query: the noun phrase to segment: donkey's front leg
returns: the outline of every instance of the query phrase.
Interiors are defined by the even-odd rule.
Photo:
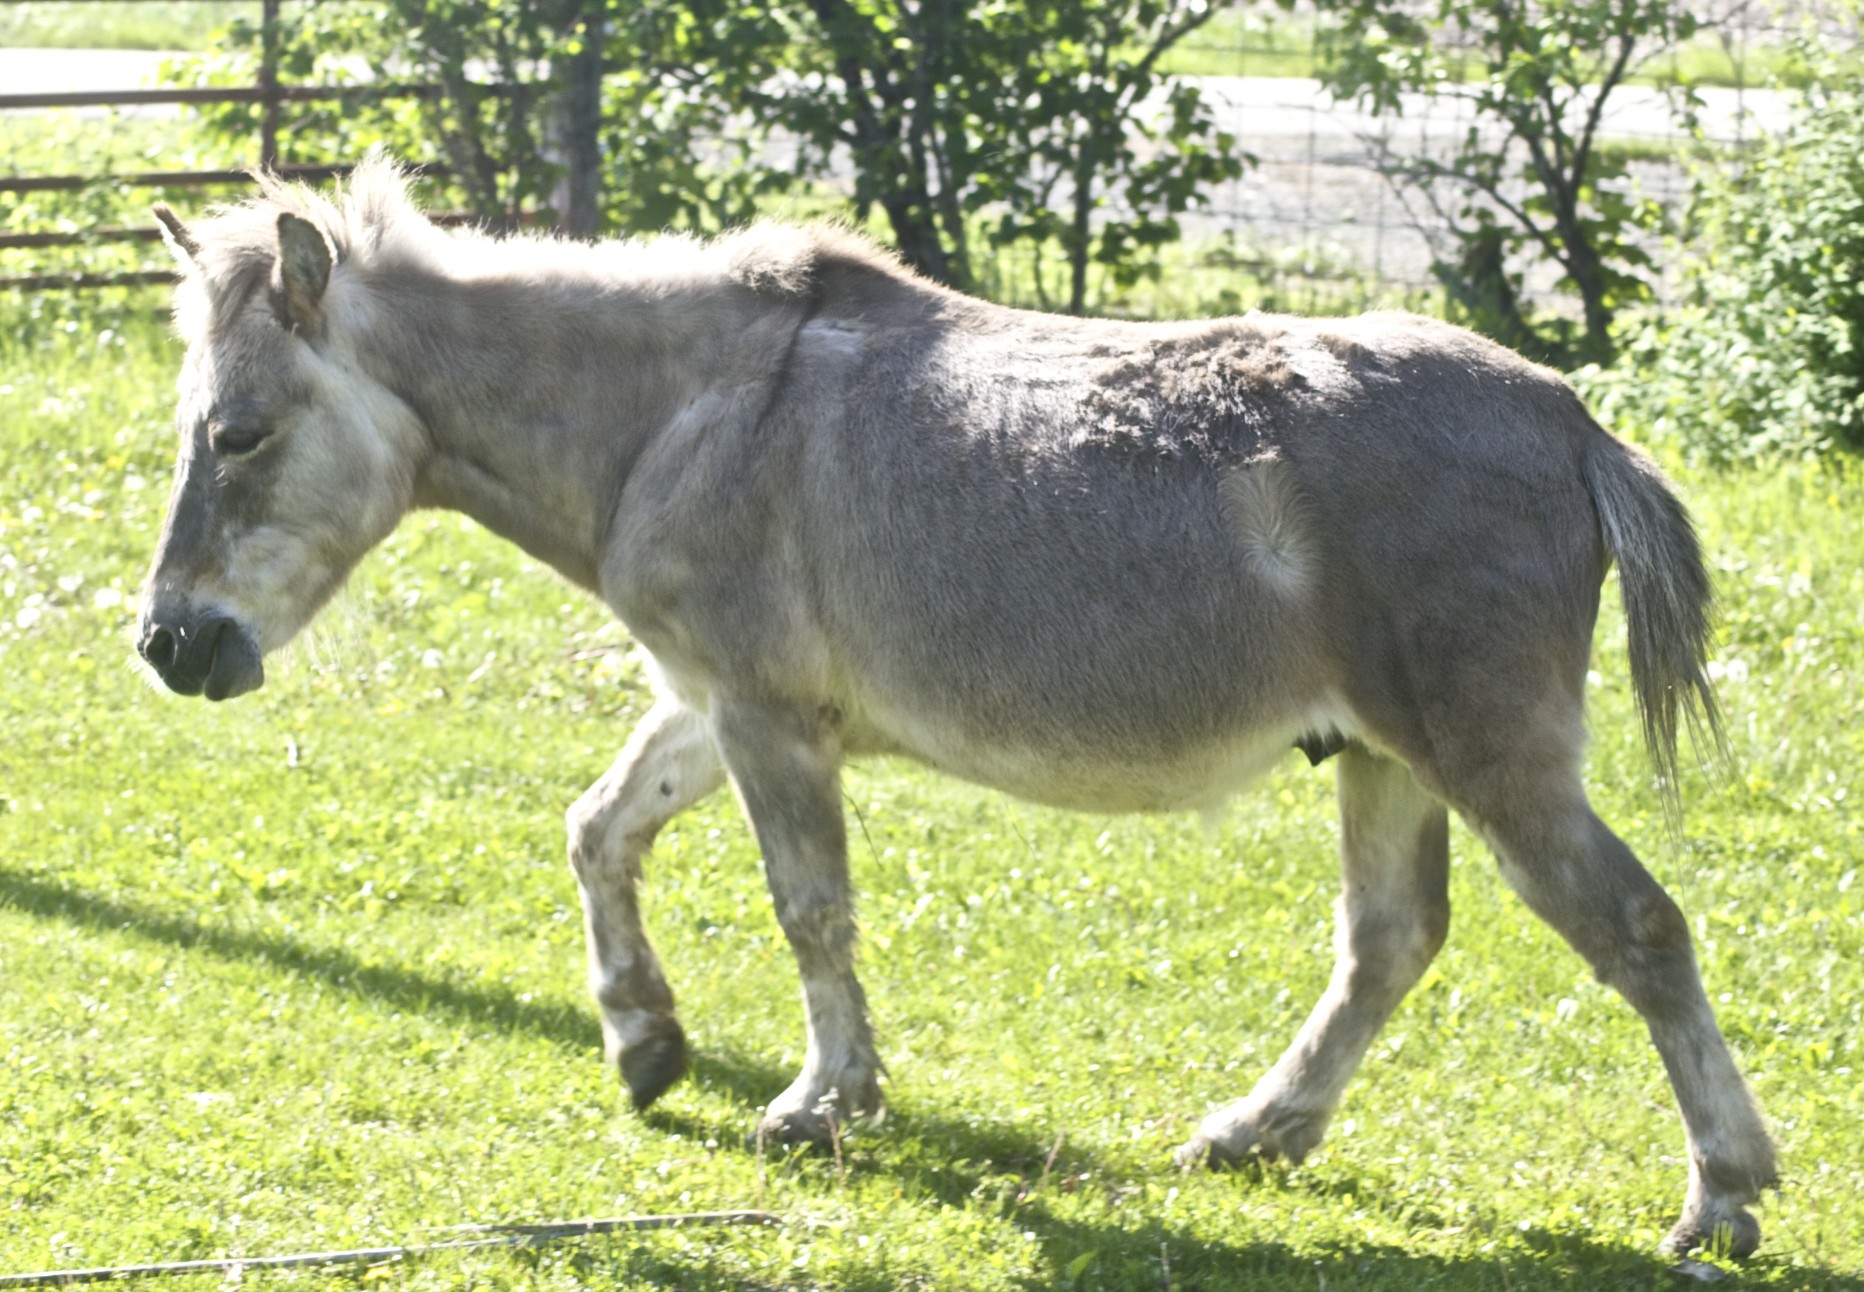
[[[769,704],[719,701],[713,714],[715,738],[763,855],[776,915],[797,957],[806,1011],[807,1047],[802,1073],[767,1109],[761,1131],[783,1140],[830,1141],[836,1120],[880,1112],[879,1065],[861,988],[853,972],[855,933],[840,790],[841,747],[832,716],[821,711]]]
[[[1336,961],[1329,986],[1291,1046],[1245,1098],[1206,1116],[1195,1136],[1177,1153],[1180,1165],[1224,1165],[1249,1157],[1284,1158],[1297,1163],[1318,1143],[1346,1085],[1370,1043],[1442,946],[1449,920],[1447,811],[1419,787],[1406,766],[1354,743],[1338,756],[1338,780],[1343,886],[1336,913]]]
[[[721,785],[724,772],[701,717],[672,700],[662,700],[642,721],[613,767],[584,794],[567,814],[570,860],[582,892],[591,988],[601,1008],[607,1057],[618,1065],[636,1108],[646,1108],[682,1075],[686,1061],[684,1032],[674,1015],[673,998],[641,923],[636,891],[643,857],[665,822]]]

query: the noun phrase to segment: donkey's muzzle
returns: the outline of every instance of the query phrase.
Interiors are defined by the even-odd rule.
[[[212,702],[227,699],[257,689],[264,681],[263,663],[257,643],[238,622],[227,616],[208,616],[192,623],[146,621],[137,649],[169,689],[181,695],[204,695]]]

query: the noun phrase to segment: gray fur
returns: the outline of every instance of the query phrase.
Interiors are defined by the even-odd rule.
[[[1193,1163],[1309,1151],[1366,1046],[1444,940],[1447,809],[1461,813],[1495,848],[1509,882],[1644,1015],[1676,1089],[1690,1144],[1690,1193],[1669,1245],[1684,1248],[1725,1226],[1748,1248],[1759,1233],[1745,1207],[1774,1176],[1773,1149],[1715,1025],[1676,906],[1589,807],[1579,776],[1587,657],[1607,562],[1622,566],[1638,694],[1657,761],[1673,784],[1676,715],[1693,701],[1715,723],[1703,669],[1708,585],[1685,513],[1651,466],[1596,425],[1558,377],[1460,329],[1400,314],[1320,321],[1266,315],[1173,325],[1074,320],[1003,309],[933,287],[845,231],[760,225],[720,240],[580,245],[440,233],[409,204],[393,167],[375,162],[335,201],[271,182],[261,199],[169,236],[185,253],[176,315],[187,342],[177,492],[145,597],[144,653],[172,685],[235,695],[263,678],[198,643],[203,622],[275,650],[410,507],[451,507],[473,516],[605,599],[649,654],[660,700],[613,767],[570,811],[570,843],[609,1054],[643,1104],[683,1070],[686,1041],[635,901],[642,860],[664,822],[729,779],[763,848],[776,911],[803,971],[808,1043],[802,1074],[766,1110],[770,1134],[822,1140],[837,1118],[880,1111],[882,1070],[859,981],[838,776],[846,758],[893,753],[1038,801],[1093,811],[1215,809],[1298,743],[1314,758],[1339,751],[1344,881],[1335,979],[1289,1051],[1248,1097],[1210,1115],[1181,1156]],[[229,421],[267,432],[251,453],[222,453]]]

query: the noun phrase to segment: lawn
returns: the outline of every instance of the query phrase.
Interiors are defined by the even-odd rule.
[[[747,1207],[779,1212],[782,1227],[645,1234],[383,1265],[360,1279],[409,1287],[1514,1289],[1678,1286],[1654,1249],[1682,1201],[1682,1130],[1642,1025],[1504,887],[1487,852],[1458,827],[1450,944],[1370,1054],[1323,1147],[1300,1168],[1181,1175],[1168,1157],[1205,1111],[1240,1094],[1288,1041],[1327,977],[1333,888],[1332,775],[1295,755],[1220,823],[1055,814],[889,762],[854,768],[846,785],[863,932],[863,973],[891,1069],[890,1116],[829,1155],[761,1150],[748,1133],[802,1057],[797,980],[734,805],[719,795],[670,827],[649,865],[649,917],[697,1053],[692,1079],[637,1116],[603,1064],[560,818],[618,748],[647,698],[625,635],[582,595],[455,516],[411,517],[257,694],[221,707],[158,693],[129,661],[135,588],[162,518],[176,352],[145,297],[0,305],[0,1209],[0,1273],[434,1241],[458,1224]],[[1590,774],[1598,802],[1689,912],[1710,993],[1781,1142],[1786,1187],[1762,1209],[1765,1242],[1742,1287],[1864,1289],[1864,886],[1858,882],[1864,483],[1798,467],[1686,479],[1725,599],[1718,663],[1736,763],[1687,784],[1684,834],[1669,842],[1632,719],[1615,589],[1598,638]],[[260,1275],[269,1286],[351,1275]]]
[[[222,0],[13,0],[0,8],[0,46],[174,50],[205,48],[217,30],[235,19],[257,21],[262,7],[251,0],[235,3]]]

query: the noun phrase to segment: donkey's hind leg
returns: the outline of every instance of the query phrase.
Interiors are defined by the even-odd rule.
[[[1504,876],[1526,903],[1585,958],[1601,981],[1617,990],[1641,1014],[1666,1067],[1685,1126],[1690,1163],[1688,1191],[1681,1219],[1662,1246],[1677,1254],[1699,1245],[1721,1245],[1738,1257],[1750,1254],[1759,1242],[1759,1225],[1745,1207],[1776,1181],[1775,1152],[1751,1097],[1733,1062],[1700,982],[1685,918],[1675,904],[1624,843],[1591,811],[1576,775],[1550,775],[1542,788],[1528,790],[1517,777],[1510,788],[1492,767],[1478,778],[1480,801],[1463,807],[1470,822],[1496,849]]]
[[[1300,1161],[1319,1141],[1345,1086],[1372,1040],[1442,946],[1448,926],[1446,809],[1420,788],[1405,765],[1352,743],[1338,757],[1343,890],[1336,908],[1336,960],[1330,983],[1292,1045],[1244,1099],[1210,1114],[1177,1156],[1181,1165],[1224,1164],[1250,1156]]]
[[[615,764],[567,812],[570,860],[582,893],[591,989],[601,1007],[606,1053],[619,1068],[636,1108],[646,1108],[684,1073],[686,1061],[685,1038],[674,1012],[673,998],[642,925],[637,897],[642,860],[659,830],[675,815],[721,786],[725,773],[700,716],[671,700],[662,700],[641,723]]]

